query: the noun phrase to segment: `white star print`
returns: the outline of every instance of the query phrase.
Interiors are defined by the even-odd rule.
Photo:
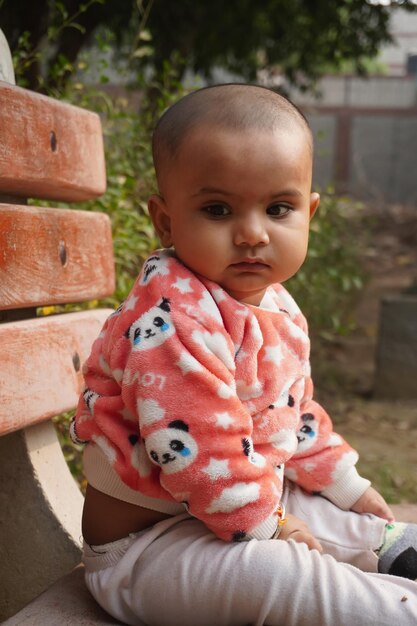
[[[287,317],[286,316],[285,320],[291,336],[302,341],[307,342],[308,338],[304,331],[296,324],[293,322]]]
[[[248,400],[252,398],[256,398],[262,395],[263,390],[261,382],[258,380],[254,383],[247,384],[242,380],[237,380],[236,383],[237,393],[240,400]]]
[[[190,285],[190,278],[181,279],[179,276],[173,286],[177,289],[182,293],[190,293],[194,291]]]
[[[266,361],[271,361],[276,365],[280,365],[283,359],[282,348],[278,345],[274,346],[266,346],[265,349],[265,355],[263,360]]]
[[[208,475],[212,481],[218,480],[220,478],[228,477],[232,474],[229,469],[229,462],[227,459],[223,460],[212,458],[210,458],[210,462],[202,471]]]
[[[214,300],[211,294],[207,291],[205,291],[202,298],[200,299],[198,303],[201,309],[205,311],[215,319],[220,322],[222,322],[222,318]]]
[[[242,360],[246,358],[246,357],[250,355],[242,349],[241,348],[237,350],[235,358],[237,360]]]
[[[120,382],[122,380],[124,373],[122,369],[117,369],[113,370],[113,376],[117,382]]]
[[[138,300],[138,296],[134,296],[132,293],[127,300],[125,302],[123,306],[124,311],[127,311],[134,310],[135,307]]]
[[[234,423],[234,420],[231,415],[227,412],[223,412],[221,413],[217,413],[215,414],[216,418],[216,422],[218,426],[220,426],[225,429],[227,429],[230,425]]]
[[[219,288],[220,289],[213,289],[212,292],[213,297],[215,298],[216,302],[220,302],[224,300],[225,300],[226,297],[223,290]]]
[[[187,374],[191,372],[203,371],[203,368],[199,362],[190,354],[185,351],[181,353],[179,360],[175,363],[181,369],[183,374]]]
[[[252,336],[253,338],[256,342],[261,344],[263,341],[263,336],[257,320],[254,316],[251,320],[251,326]]]

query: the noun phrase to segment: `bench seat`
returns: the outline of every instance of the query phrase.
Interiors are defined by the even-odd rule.
[[[114,626],[122,623],[116,621],[100,608],[89,593],[84,583],[84,570],[81,564],[71,572],[59,580],[46,591],[16,614],[2,623],[5,626]]]
[[[51,624],[116,624],[94,602],[84,585],[82,568],[76,568],[81,559],[81,517],[83,497],[68,469],[51,417],[74,409],[84,385],[82,367],[103,324],[114,309],[93,308],[91,303],[112,296],[115,286],[115,272],[110,218],[103,213],[78,208],[65,208],[50,201],[73,203],[99,197],[107,189],[103,137],[100,117],[94,112],[15,86],[11,53],[0,29],[0,418],[0,622],[36,626]],[[68,312],[67,304],[91,302],[84,310]],[[26,203],[30,199],[48,200],[47,207]]]

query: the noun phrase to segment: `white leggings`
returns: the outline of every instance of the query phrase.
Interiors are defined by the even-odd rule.
[[[319,496],[309,496],[292,484],[288,495],[287,511],[306,521],[313,533],[321,542],[326,554],[322,555],[316,550],[310,551],[305,544],[292,541],[271,540],[227,543],[216,538],[202,523],[186,514],[175,516],[157,524],[150,529],[105,546],[85,547],[84,556],[87,587],[100,605],[117,619],[129,625],[148,626],[390,626],[417,626],[417,583],[407,579],[375,573],[377,569],[377,558],[374,552],[382,543],[385,522],[373,516],[342,511]]]

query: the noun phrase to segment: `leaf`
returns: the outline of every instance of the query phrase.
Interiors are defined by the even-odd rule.
[[[77,30],[83,34],[87,31],[86,30],[85,27],[75,22],[72,22],[67,25],[68,28],[72,28],[76,30]]]
[[[153,53],[153,48],[150,46],[141,46],[134,51],[132,55],[133,58],[143,58],[147,56],[151,56]]]
[[[139,34],[139,40],[146,41],[150,41],[152,40],[152,36],[150,31],[146,29],[143,29]]]

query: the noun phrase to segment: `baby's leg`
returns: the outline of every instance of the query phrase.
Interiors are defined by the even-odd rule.
[[[378,564],[378,572],[385,573],[406,577],[417,581],[417,524],[395,522],[386,526],[385,531],[384,542],[381,548],[378,552],[379,559]]]
[[[391,626],[395,623],[405,626],[415,626],[417,613],[417,584],[409,580],[378,574],[367,574],[354,567],[340,563],[328,555],[321,556],[317,551],[309,551],[305,544],[276,540],[256,541],[228,544],[218,539],[197,520],[182,515],[160,523],[148,531],[128,540],[124,548],[102,555],[85,555],[87,585],[100,604],[116,618],[129,624],[153,626],[259,626],[353,626]]]
[[[417,578],[417,525],[396,523],[389,524],[384,520],[371,514],[359,514],[349,511],[343,511],[322,497],[309,495],[293,483],[289,483],[287,503],[287,511],[295,515],[307,523],[312,533],[321,543],[326,554],[330,554],[338,561],[354,565],[364,571],[386,573],[409,578],[413,580]]]
[[[336,560],[353,565],[364,571],[371,572],[378,572],[378,559],[377,552],[383,544],[387,521],[370,514],[359,514],[349,511],[344,511],[323,497],[310,495],[293,483],[288,483],[288,497],[286,505],[286,511],[293,514],[307,523],[312,533],[321,543],[325,553],[333,556]]]

